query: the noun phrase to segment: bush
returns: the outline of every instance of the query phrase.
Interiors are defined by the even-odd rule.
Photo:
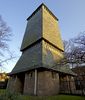
[[[18,94],[14,94],[7,91],[5,93],[1,94],[0,95],[0,100],[19,100],[19,98]]]

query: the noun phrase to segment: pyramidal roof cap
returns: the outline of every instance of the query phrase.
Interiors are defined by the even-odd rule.
[[[40,7],[41,9],[43,5],[49,13],[57,20],[59,19],[50,11],[52,10],[49,10],[47,6],[43,3],[30,15],[27,19],[28,21],[34,14],[35,16],[35,14],[39,9],[40,11]]]

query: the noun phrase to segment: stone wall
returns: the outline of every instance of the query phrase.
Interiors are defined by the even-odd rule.
[[[70,82],[71,91],[73,94],[75,90],[76,90],[74,78],[72,75],[69,80]]]
[[[24,85],[23,83],[24,83],[23,75],[22,73],[22,77],[18,75],[12,76],[10,78],[7,85],[7,90],[14,93],[23,93],[23,89]]]
[[[54,71],[43,69],[39,69],[37,70],[36,87],[36,95],[40,96],[55,95],[59,93],[74,93],[75,89],[75,86],[74,77],[70,76],[71,75],[66,75],[66,74],[62,76],[62,78],[58,75],[60,74]],[[34,95],[35,93],[34,94],[35,84],[35,72],[36,71],[32,70],[20,75],[16,75],[10,78],[10,80],[8,82],[7,89],[12,92],[18,93],[22,93],[28,95]],[[25,76],[23,75],[25,74]]]
[[[11,92],[15,91],[14,90],[14,86],[16,77],[14,76],[10,77],[10,78],[7,85],[7,90]]]
[[[74,77],[70,75],[65,75],[65,74],[61,76],[60,79],[60,93],[74,93],[74,92],[76,88],[75,89],[75,84]]]
[[[45,70],[41,71],[39,70],[37,74],[37,84],[36,89],[37,87],[36,94],[40,96],[41,94],[41,96],[46,95],[54,95],[59,93],[59,77],[58,73],[49,71],[43,71]],[[24,89],[24,94],[33,95],[34,95],[34,90],[35,78],[34,74],[35,76],[34,71],[30,72],[29,72],[25,74],[25,78]]]
[[[33,78],[35,78],[34,73],[34,71],[26,73],[25,72],[25,76],[24,89],[24,94],[30,95],[34,95],[34,83],[35,79]]]
[[[40,71],[42,72],[38,72],[38,84],[37,91],[37,95],[55,95],[59,93],[59,77],[58,73],[49,71]]]
[[[22,93],[23,92],[23,88],[22,83],[19,77],[16,76],[16,77],[14,85],[14,89],[16,93]]]

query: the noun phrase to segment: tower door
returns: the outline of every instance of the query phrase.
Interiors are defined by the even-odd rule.
[[[21,93],[23,93],[24,87],[24,85],[25,75],[26,74],[22,73],[18,75],[17,74],[18,80],[18,85],[17,83],[18,87],[18,91]]]

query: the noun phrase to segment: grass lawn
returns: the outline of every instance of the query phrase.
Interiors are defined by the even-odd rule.
[[[6,92],[6,90],[4,89],[0,89],[0,95],[7,93]]]
[[[36,97],[32,96],[22,96],[21,95],[20,100],[85,100],[85,97],[78,96],[74,96],[64,95],[58,95],[56,96],[43,96],[41,97],[42,96],[38,97],[34,96]]]
[[[0,90],[0,100],[85,100],[85,97],[81,96],[77,96],[67,95],[63,95],[49,96],[27,96],[21,95],[17,95],[6,93],[6,91],[4,90]]]

